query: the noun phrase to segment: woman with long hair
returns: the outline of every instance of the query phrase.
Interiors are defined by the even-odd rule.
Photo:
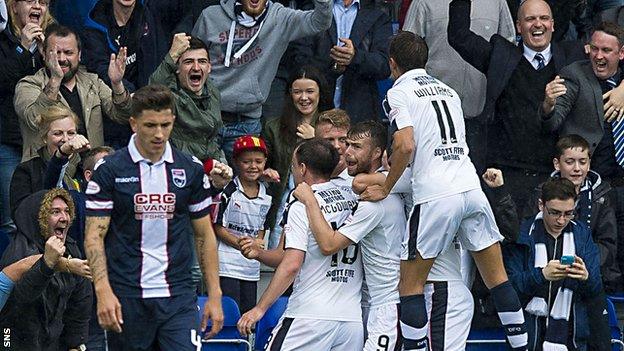
[[[267,121],[262,132],[262,136],[266,143],[269,151],[267,167],[275,170],[279,173],[280,179],[279,183],[271,183],[268,189],[274,200],[268,215],[268,226],[274,228],[277,216],[284,202],[283,196],[289,184],[291,159],[295,146],[304,139],[314,138],[314,128],[319,113],[331,107],[331,99],[328,93],[325,81],[321,72],[312,66],[305,66],[294,71],[288,82],[288,89],[281,117]]]

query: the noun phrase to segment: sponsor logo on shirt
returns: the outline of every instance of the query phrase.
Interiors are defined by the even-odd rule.
[[[153,194],[138,193],[134,195],[134,203],[135,219],[139,220],[150,219],[172,219],[175,211],[176,197],[175,193]]]
[[[132,176],[130,177],[123,177],[115,178],[115,183],[138,183],[140,178]]]

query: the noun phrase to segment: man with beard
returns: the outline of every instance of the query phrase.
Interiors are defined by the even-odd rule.
[[[24,142],[22,161],[28,160],[36,155],[36,151],[41,145],[37,124],[37,117],[50,106],[56,104],[68,107],[78,115],[80,122],[77,132],[87,137],[92,147],[104,145],[103,123],[104,115],[118,123],[126,123],[130,115],[130,96],[122,81],[125,71],[126,49],[120,49],[119,55],[112,54],[109,64],[108,73],[112,86],[112,90],[95,74],[86,72],[79,64],[81,53],[81,40],[70,28],[55,24],[46,28],[44,47],[45,66],[33,75],[23,78],[16,86],[14,103],[16,112],[19,118],[22,135]]]
[[[310,224],[310,228],[323,255],[336,257],[342,251],[346,252],[351,245],[360,246],[370,301],[365,301],[370,307],[367,325],[368,336],[363,350],[376,350],[380,347],[390,350],[394,350],[399,337],[398,325],[399,315],[398,311],[399,295],[398,291],[400,262],[402,247],[401,243],[406,221],[403,202],[399,193],[393,193],[380,202],[358,202],[351,214],[340,228],[332,227],[324,217],[311,187],[305,183],[300,183],[294,191],[294,196],[305,205]],[[366,121],[357,124],[349,130],[347,138],[348,145],[345,152],[346,170],[351,177],[361,174],[375,174],[381,167],[381,160],[387,141],[386,128],[378,122]]]
[[[0,323],[5,335],[10,334],[10,349],[21,350],[74,350],[86,344],[92,297],[91,283],[85,278],[72,274],[68,271],[58,272],[53,269],[64,256],[80,257],[80,252],[76,243],[67,233],[75,215],[74,201],[65,189],[56,188],[48,191],[40,191],[30,196],[21,203],[15,219],[18,230],[0,262],[0,267],[5,267],[25,257],[40,254],[44,255],[16,282],[12,292],[0,316]]]

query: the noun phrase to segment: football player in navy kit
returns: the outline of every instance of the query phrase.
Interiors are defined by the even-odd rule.
[[[208,288],[209,297],[204,308],[200,331],[205,329],[209,317],[213,320],[212,328],[206,337],[214,335],[221,329],[223,322],[216,241],[209,213],[212,189],[200,161],[173,148],[168,141],[175,117],[173,113],[174,102],[172,93],[164,86],[147,86],[138,90],[133,97],[130,124],[134,133],[127,147],[105,158],[99,162],[87,187],[86,252],[93,275],[97,301],[97,315],[101,326],[116,333],[109,333],[109,349],[114,350],[196,350],[201,343],[197,328],[199,324],[196,306],[196,294],[191,278],[192,248],[189,239],[193,233],[201,269]]]

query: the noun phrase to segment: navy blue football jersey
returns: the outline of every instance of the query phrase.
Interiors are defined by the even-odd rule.
[[[209,214],[209,207],[216,192],[211,187],[200,161],[173,148],[167,143],[165,152],[160,162],[154,163],[140,155],[132,137],[128,147],[104,158],[97,164],[92,178],[87,187],[87,216],[110,216],[111,220],[105,243],[109,279],[115,293],[120,296],[148,298],[173,296],[194,292],[191,276],[193,230],[190,220],[201,218]]]

